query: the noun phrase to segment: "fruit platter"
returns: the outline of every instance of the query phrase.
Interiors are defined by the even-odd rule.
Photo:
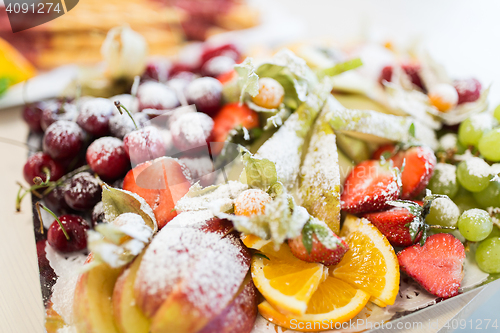
[[[27,104],[22,115],[30,129],[29,144],[34,147],[22,171],[26,184],[21,186],[15,203],[32,198],[34,227],[47,332],[180,333],[361,331],[399,321],[412,313],[426,311],[496,280],[500,275],[500,109],[488,106],[489,89],[473,78],[454,79],[424,51],[404,50],[392,44],[362,43],[344,48],[303,43],[257,55],[245,54],[232,43],[205,43],[189,49],[190,58],[153,59],[136,66],[141,73],[110,98],[95,90]]]

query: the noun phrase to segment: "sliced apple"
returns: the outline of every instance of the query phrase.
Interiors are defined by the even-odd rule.
[[[120,333],[113,317],[111,299],[115,283],[123,268],[111,268],[106,265],[101,265],[81,274],[78,279],[74,296],[74,323],[79,333],[99,333],[103,332],[110,333]],[[94,259],[91,253],[86,262],[87,264]]]
[[[112,299],[114,319],[121,333],[149,333],[150,321],[142,312],[136,304],[134,293],[134,284],[136,277],[137,271],[139,268],[144,252],[138,256],[128,268],[124,270],[117,280],[114,289]]]

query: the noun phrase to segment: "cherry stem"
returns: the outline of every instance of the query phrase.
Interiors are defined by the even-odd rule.
[[[68,241],[70,240],[70,236],[69,235],[62,224],[62,223],[55,213],[53,213],[50,209],[43,205],[38,202],[36,204],[39,215],[40,221],[40,222],[43,226],[43,223],[41,215],[39,209],[40,208],[44,209],[46,211],[52,215],[58,223],[62,230],[65,236]]]
[[[139,129],[133,117],[127,108],[120,103],[118,100],[114,102],[114,103],[118,110],[121,115],[123,115],[123,111],[121,109],[123,108],[132,121],[137,131]]]

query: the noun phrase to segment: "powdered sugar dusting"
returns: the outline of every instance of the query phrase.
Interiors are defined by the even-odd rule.
[[[466,160],[466,164],[468,173],[473,176],[478,177],[486,177],[490,175],[492,170],[490,166],[482,159],[477,157],[471,157],[470,159]]]
[[[63,144],[65,139],[70,135],[76,135],[83,139],[84,134],[82,130],[76,123],[69,121],[63,120],[59,120],[50,125],[45,132],[51,134],[54,141],[53,144],[59,146]]]
[[[98,167],[104,164],[105,165],[107,164],[109,159],[112,154],[123,154],[125,153],[122,140],[112,137],[103,137],[94,141],[89,147],[87,151],[88,158],[93,162],[94,167]]]
[[[238,214],[237,211],[238,210],[249,213],[252,215],[263,214],[265,211],[265,204],[271,201],[271,197],[265,191],[258,189],[249,189],[244,191],[236,198],[235,203],[235,215],[248,215],[246,214]]]
[[[293,187],[296,181],[300,167],[301,157],[301,148],[305,140],[296,133],[300,130],[300,121],[298,113],[293,113],[287,120],[281,128],[269,139],[261,146],[255,156],[261,158],[265,158],[275,163],[278,179],[283,182],[283,184],[289,188]]]
[[[77,122],[80,124],[86,124],[91,117],[95,117],[99,122],[103,122],[115,113],[118,113],[113,103],[109,99],[101,98],[94,98],[85,102],[82,106]]]
[[[231,234],[223,238],[220,234],[207,232],[193,228],[173,228],[169,227],[161,230],[153,240],[145,253],[138,272],[135,288],[144,299],[143,305],[147,307],[146,312],[154,313],[158,308],[173,292],[185,294],[194,307],[209,313],[222,309],[232,298],[246,274],[249,267],[249,259],[242,247],[238,238]]]
[[[207,226],[207,221],[214,217],[213,213],[209,210],[200,210],[196,211],[183,212],[179,214],[167,224],[164,228],[194,228],[201,229]]]
[[[209,209],[211,204],[216,202],[223,207],[232,207],[234,199],[243,191],[247,189],[248,186],[237,181],[229,181],[228,183],[217,186],[209,187],[204,193],[200,185],[196,184],[192,186],[187,194],[177,202],[175,207],[177,211],[192,211]],[[198,194],[198,192],[203,192],[202,194]]]
[[[60,254],[48,244],[47,244],[45,248],[47,259],[58,277],[57,281],[53,287],[53,291],[51,299],[53,305],[53,309],[62,317],[66,324],[72,324],[73,312],[73,307],[74,293],[81,268],[85,262],[86,256],[80,253],[72,254],[66,258],[66,257]]]
[[[440,147],[442,149],[446,151],[449,150],[456,148],[458,140],[457,137],[457,135],[452,133],[449,133],[442,136],[439,141]]]
[[[443,185],[444,186],[454,185],[456,182],[456,166],[451,164],[443,163],[437,163],[434,172],[435,175],[439,175],[439,178],[437,179],[438,183]]]
[[[219,81],[211,77],[201,77],[203,78],[198,78],[192,81],[188,86],[186,90],[186,94],[190,100],[197,100],[206,96],[218,95],[220,93],[221,85]]]

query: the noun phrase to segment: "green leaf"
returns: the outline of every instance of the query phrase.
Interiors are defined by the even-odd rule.
[[[413,123],[412,122],[409,128],[409,133],[412,138],[413,138],[417,137],[415,135],[415,124]]]
[[[158,229],[156,220],[153,211],[147,202],[141,197],[134,193],[124,190],[111,187],[105,184],[102,189],[102,199],[105,216],[107,221],[112,222],[120,215],[124,213],[135,213],[141,216],[145,222],[155,233]]]
[[[333,76],[338,75],[344,72],[355,69],[363,65],[363,64],[360,58],[356,58],[334,65],[334,66],[323,70],[321,74],[328,76]]]
[[[386,202],[390,205],[397,207],[406,208],[410,213],[416,217],[420,217],[423,210],[423,207],[419,205],[419,204],[412,201],[402,200],[393,200]]]
[[[261,257],[265,259],[270,260],[266,255],[260,252],[256,252],[255,251],[254,256]]]
[[[256,69],[252,58],[246,58],[242,63],[234,66],[235,69],[239,76],[238,81],[238,86],[241,90],[240,97],[240,103],[243,102],[244,97],[246,92],[252,97],[257,95],[259,91],[259,86],[258,81],[259,77],[255,71]]]
[[[314,230],[309,220],[304,226],[301,233],[302,235],[302,241],[305,248],[308,254],[310,254],[312,250],[313,244],[313,240]]]
[[[267,191],[273,184],[277,182],[278,178],[275,164],[271,161],[264,158],[260,158],[256,157],[252,154],[245,148],[241,147],[243,163],[245,168],[244,167],[245,180],[249,187],[254,188],[258,188]]]
[[[327,225],[327,224],[315,217],[310,217],[309,224],[311,225],[314,232],[319,241],[327,248],[333,250],[340,246],[344,247],[337,236],[334,233]]]
[[[1,78],[0,79],[0,96],[2,96],[7,90],[9,86],[9,79],[5,77]]]

